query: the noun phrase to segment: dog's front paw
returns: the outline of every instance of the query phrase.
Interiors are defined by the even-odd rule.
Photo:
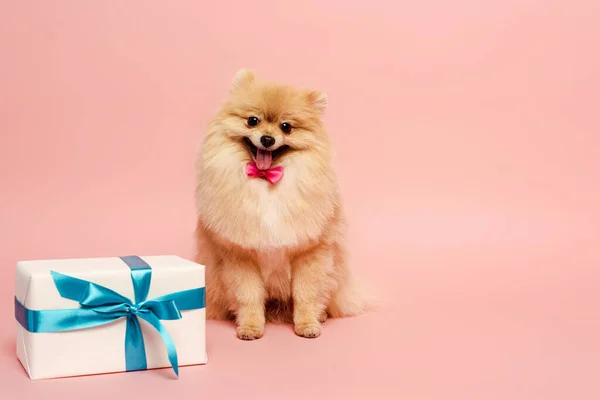
[[[250,326],[246,325],[244,326],[239,326],[237,329],[237,334],[239,339],[246,340],[253,340],[261,338],[263,335],[264,329],[260,327],[254,326]]]
[[[327,312],[324,312],[319,319],[319,322],[322,323],[326,322],[328,318],[328,316]]]
[[[295,325],[295,333],[301,337],[310,338],[315,338],[319,336],[321,332],[320,324],[316,322],[312,323],[301,324]]]

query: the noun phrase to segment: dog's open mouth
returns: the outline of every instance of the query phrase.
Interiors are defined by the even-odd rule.
[[[274,161],[290,150],[290,146],[286,145],[281,146],[275,150],[271,151],[261,149],[256,147],[248,137],[244,137],[244,142],[251,153],[253,158],[256,163],[258,169],[263,170],[269,169]]]

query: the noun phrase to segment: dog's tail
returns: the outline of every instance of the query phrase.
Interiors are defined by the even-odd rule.
[[[328,308],[328,315],[334,318],[349,317],[360,315],[365,312],[373,310],[376,306],[376,300],[365,284],[361,282],[353,276],[348,276],[346,280],[342,283],[333,297]]]

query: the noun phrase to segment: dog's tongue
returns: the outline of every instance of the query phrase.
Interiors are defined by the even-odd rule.
[[[259,148],[258,150],[257,148],[256,160],[256,164],[258,169],[262,170],[266,170],[270,168],[272,161],[272,152],[270,151],[266,151]]]

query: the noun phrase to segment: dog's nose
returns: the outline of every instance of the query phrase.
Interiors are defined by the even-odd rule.
[[[271,136],[265,135],[263,136],[262,136],[260,140],[263,146],[264,146],[267,148],[272,146],[275,142],[275,138]]]

